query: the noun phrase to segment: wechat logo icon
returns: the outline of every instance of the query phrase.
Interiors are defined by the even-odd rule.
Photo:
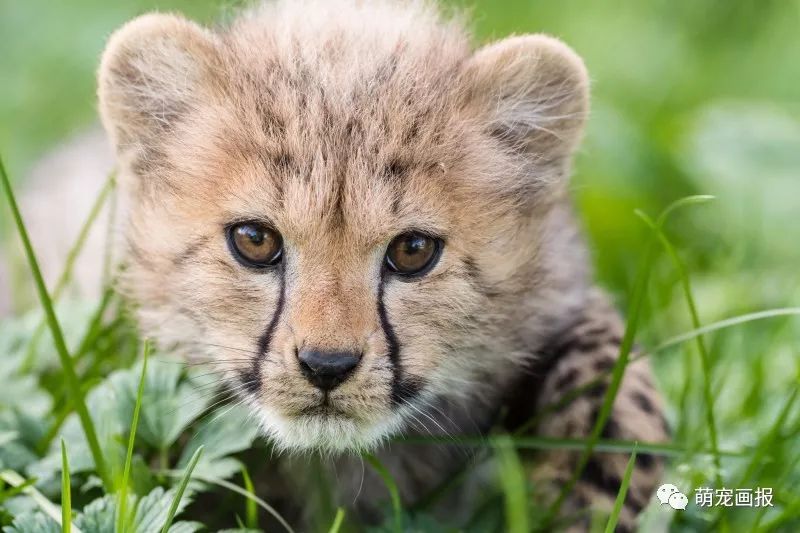
[[[664,484],[656,490],[656,495],[662,506],[666,504],[676,510],[685,510],[688,503],[688,499],[687,496],[680,492],[676,486],[671,484]]]

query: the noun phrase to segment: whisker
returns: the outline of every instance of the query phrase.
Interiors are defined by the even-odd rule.
[[[403,400],[403,404],[413,409],[429,420],[438,427],[438,429],[442,431],[444,435],[450,439],[454,439],[452,435],[437,421],[431,416],[417,407],[407,400]],[[431,431],[431,435],[434,435]]]

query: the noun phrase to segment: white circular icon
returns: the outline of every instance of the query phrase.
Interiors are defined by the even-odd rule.
[[[657,489],[656,494],[657,498],[662,505],[666,504],[676,510],[684,510],[688,503],[688,498],[682,493],[679,490],[675,485],[669,484],[663,484]]]

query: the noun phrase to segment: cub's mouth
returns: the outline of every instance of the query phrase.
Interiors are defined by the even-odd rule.
[[[291,452],[354,453],[372,449],[401,429],[403,405],[393,401],[392,390],[393,373],[386,357],[372,350],[366,350],[364,354],[354,350],[328,350],[301,346],[297,349],[284,350],[272,352],[262,359],[258,370],[259,386],[247,392],[248,403],[261,423],[262,430],[278,449]]]
[[[291,452],[348,453],[357,453],[373,449],[392,435],[399,429],[401,422],[398,413],[391,413],[371,419],[335,403],[328,402],[309,405],[292,414],[280,414],[266,406],[260,409],[262,428],[279,450]]]

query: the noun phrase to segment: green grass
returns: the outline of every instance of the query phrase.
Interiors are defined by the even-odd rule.
[[[141,376],[139,382],[130,430],[126,456],[122,478],[117,491],[118,496],[117,501],[117,513],[116,532],[125,533],[127,526],[128,518],[126,510],[128,502],[128,494],[130,473],[133,457],[133,453],[141,406],[144,394],[146,379],[147,364],[149,353],[149,343],[145,340]]]
[[[520,451],[566,449],[582,452],[581,469],[590,452],[638,454],[651,453],[668,459],[664,481],[678,485],[690,498],[688,510],[674,512],[653,503],[644,511],[643,531],[665,527],[670,531],[800,531],[800,409],[797,399],[800,382],[800,276],[800,228],[796,220],[800,190],[800,110],[796,80],[800,78],[799,1],[621,0],[542,2],[477,0],[475,32],[480,41],[514,32],[546,31],[564,38],[585,58],[593,79],[593,109],[587,136],[576,163],[572,190],[593,251],[597,276],[626,313],[626,336],[598,421],[588,439],[552,439],[515,434],[488,439],[458,439],[478,456],[415,508],[404,507],[392,477],[378,462],[367,459],[388,487],[383,530],[440,531],[450,527],[428,513],[471,473],[493,459],[500,466],[493,490],[479,494],[468,531],[525,531],[546,527],[555,508],[541,509],[527,497],[538,489],[519,474]],[[35,159],[51,146],[94,121],[93,73],[104,39],[115,26],[156,4],[147,0],[112,5],[95,0],[61,3],[34,1],[0,3],[0,70],[9,79],[0,88],[0,146],[13,175],[0,166],[3,194],[0,235],[10,242],[22,239],[27,259],[13,279],[23,305],[0,323],[0,525],[23,531],[57,531],[71,524],[83,532],[92,518],[110,519],[117,529],[190,531],[194,520],[214,529],[238,527],[292,531],[270,502],[260,496],[259,473],[270,450],[248,430],[246,415],[212,406],[207,379],[169,359],[170,353],[154,353],[145,365],[138,357],[145,349],[119,297],[109,288],[97,302],[76,302],[69,294],[74,262],[114,185],[110,178],[73,246],[58,283],[46,290],[14,199]],[[666,403],[674,440],[668,444],[603,440],[600,435],[634,340],[645,348]],[[696,487],[773,488],[774,508],[698,508],[692,501]],[[355,516],[331,504],[329,514],[316,521],[324,531],[360,531]],[[158,8],[179,8],[208,21],[229,4],[164,0]],[[716,201],[652,219],[640,213],[659,213],[675,199],[714,194]],[[601,531],[614,526],[617,508],[599,521]],[[437,438],[403,439],[408,445],[425,446]],[[26,291],[38,295],[38,306],[24,306]],[[616,504],[626,495],[624,482]]]
[[[76,374],[71,356],[68,352],[61,327],[55,313],[51,298],[46,287],[34,252],[13,192],[2,158],[0,156],[0,181],[14,221],[24,248],[28,263],[53,340],[72,404],[80,419],[83,430],[90,447],[96,470],[107,490],[112,488],[105,461],[96,433],[93,422],[90,416],[84,400],[84,395]]]
[[[61,443],[62,469],[61,500],[61,527],[62,533],[71,533],[72,512],[71,503],[71,490],[69,464],[66,449],[66,444],[62,438]]]
[[[625,470],[617,497],[615,501],[613,509],[605,528],[605,533],[613,533],[618,523],[620,514],[621,513],[628,490],[635,462],[637,452],[635,449],[631,454]]]
[[[171,503],[166,520],[162,528],[162,533],[168,533],[168,532],[180,505],[185,491],[191,478],[193,472],[202,455],[203,449],[202,444],[194,453],[185,470],[180,483]]]

